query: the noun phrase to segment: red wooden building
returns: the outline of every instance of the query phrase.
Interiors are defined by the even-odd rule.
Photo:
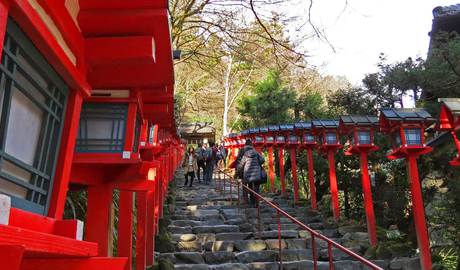
[[[167,188],[184,150],[179,140],[174,120],[173,93],[174,76],[167,1],[141,0],[123,1],[59,0],[55,1],[35,0],[0,0],[1,73],[0,98],[0,257],[3,269],[55,269],[59,265],[65,265],[67,269],[130,269],[132,264],[132,234],[136,233],[136,270],[153,264],[154,236],[158,219],[162,214],[162,204]],[[77,220],[62,220],[68,189],[88,192],[86,224]],[[112,227],[112,202],[115,189],[119,191],[118,258],[113,258],[111,241]],[[137,206],[137,228],[132,228],[134,198]]]

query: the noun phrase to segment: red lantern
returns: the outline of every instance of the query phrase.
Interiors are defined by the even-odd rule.
[[[433,149],[425,144],[424,129],[435,121],[428,112],[421,109],[399,109],[392,108],[381,110],[379,121],[381,131],[390,135],[393,143],[393,150],[388,156],[389,159],[405,158],[409,169],[409,174],[412,199],[412,206],[417,236],[420,252],[422,269],[426,270],[432,269],[432,265],[429,238],[428,237],[424,209],[420,181],[418,173],[417,160],[418,156],[429,152]]]
[[[329,178],[330,182],[331,202],[332,209],[335,220],[339,222],[340,214],[340,210],[338,196],[338,190],[336,174],[335,167],[335,160],[334,156],[337,150],[342,147],[339,140],[338,131],[338,126],[339,122],[336,120],[313,120],[312,123],[313,130],[318,139],[319,143],[318,147],[320,151],[327,154],[329,166]]]
[[[377,240],[375,220],[372,198],[371,186],[369,177],[368,166],[368,156],[369,152],[379,149],[374,144],[373,140],[374,138],[374,132],[378,127],[378,118],[371,116],[341,116],[339,126],[340,132],[350,138],[350,144],[346,152],[349,155],[356,154],[360,155],[362,183],[367,224],[369,239],[372,246],[377,246]]]
[[[313,149],[317,146],[316,137],[312,130],[312,122],[302,122],[300,123],[295,123],[295,128],[296,132],[301,138],[301,148],[307,149],[308,167],[308,174],[310,189],[311,203],[311,207],[313,210],[317,210],[316,191],[314,176],[313,152]]]
[[[436,124],[436,129],[440,131],[450,132],[455,143],[457,150],[457,156],[449,163],[453,166],[460,166],[460,141],[457,134],[460,128],[460,98],[442,98],[438,100],[441,102],[441,109],[437,125]]]

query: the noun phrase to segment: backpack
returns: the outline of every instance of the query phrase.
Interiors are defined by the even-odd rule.
[[[207,149],[204,154],[204,155],[206,162],[211,162],[213,159],[213,150],[211,149]]]
[[[212,150],[212,160],[217,160],[218,151],[217,147],[213,146],[215,147],[212,147],[211,152]]]
[[[204,151],[201,147],[197,152],[198,152],[197,157],[197,161],[204,161],[205,159],[205,149]]]

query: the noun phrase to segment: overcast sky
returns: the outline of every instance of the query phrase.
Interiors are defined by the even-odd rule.
[[[455,4],[460,1],[439,0],[349,0],[344,12],[345,0],[315,0],[312,11],[314,22],[325,30],[328,39],[335,49],[335,53],[326,43],[319,41],[307,41],[304,45],[311,55],[310,64],[317,65],[324,74],[337,75],[344,75],[353,83],[359,83],[365,74],[376,70],[376,65],[380,51],[387,54],[390,61],[403,60],[410,56],[414,57],[418,55],[425,57],[428,48],[429,38],[428,34],[431,29],[432,17],[432,9],[437,6],[445,6]],[[297,7],[290,7],[290,11],[300,16],[306,16],[306,9]]]

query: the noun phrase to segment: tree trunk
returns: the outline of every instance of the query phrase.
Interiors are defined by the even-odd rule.
[[[224,102],[223,123],[223,136],[226,136],[228,133],[227,127],[228,125],[228,121],[229,101],[230,81],[231,70],[232,66],[232,59],[233,61],[231,54],[229,54],[228,57],[227,69],[226,71],[224,85]]]

